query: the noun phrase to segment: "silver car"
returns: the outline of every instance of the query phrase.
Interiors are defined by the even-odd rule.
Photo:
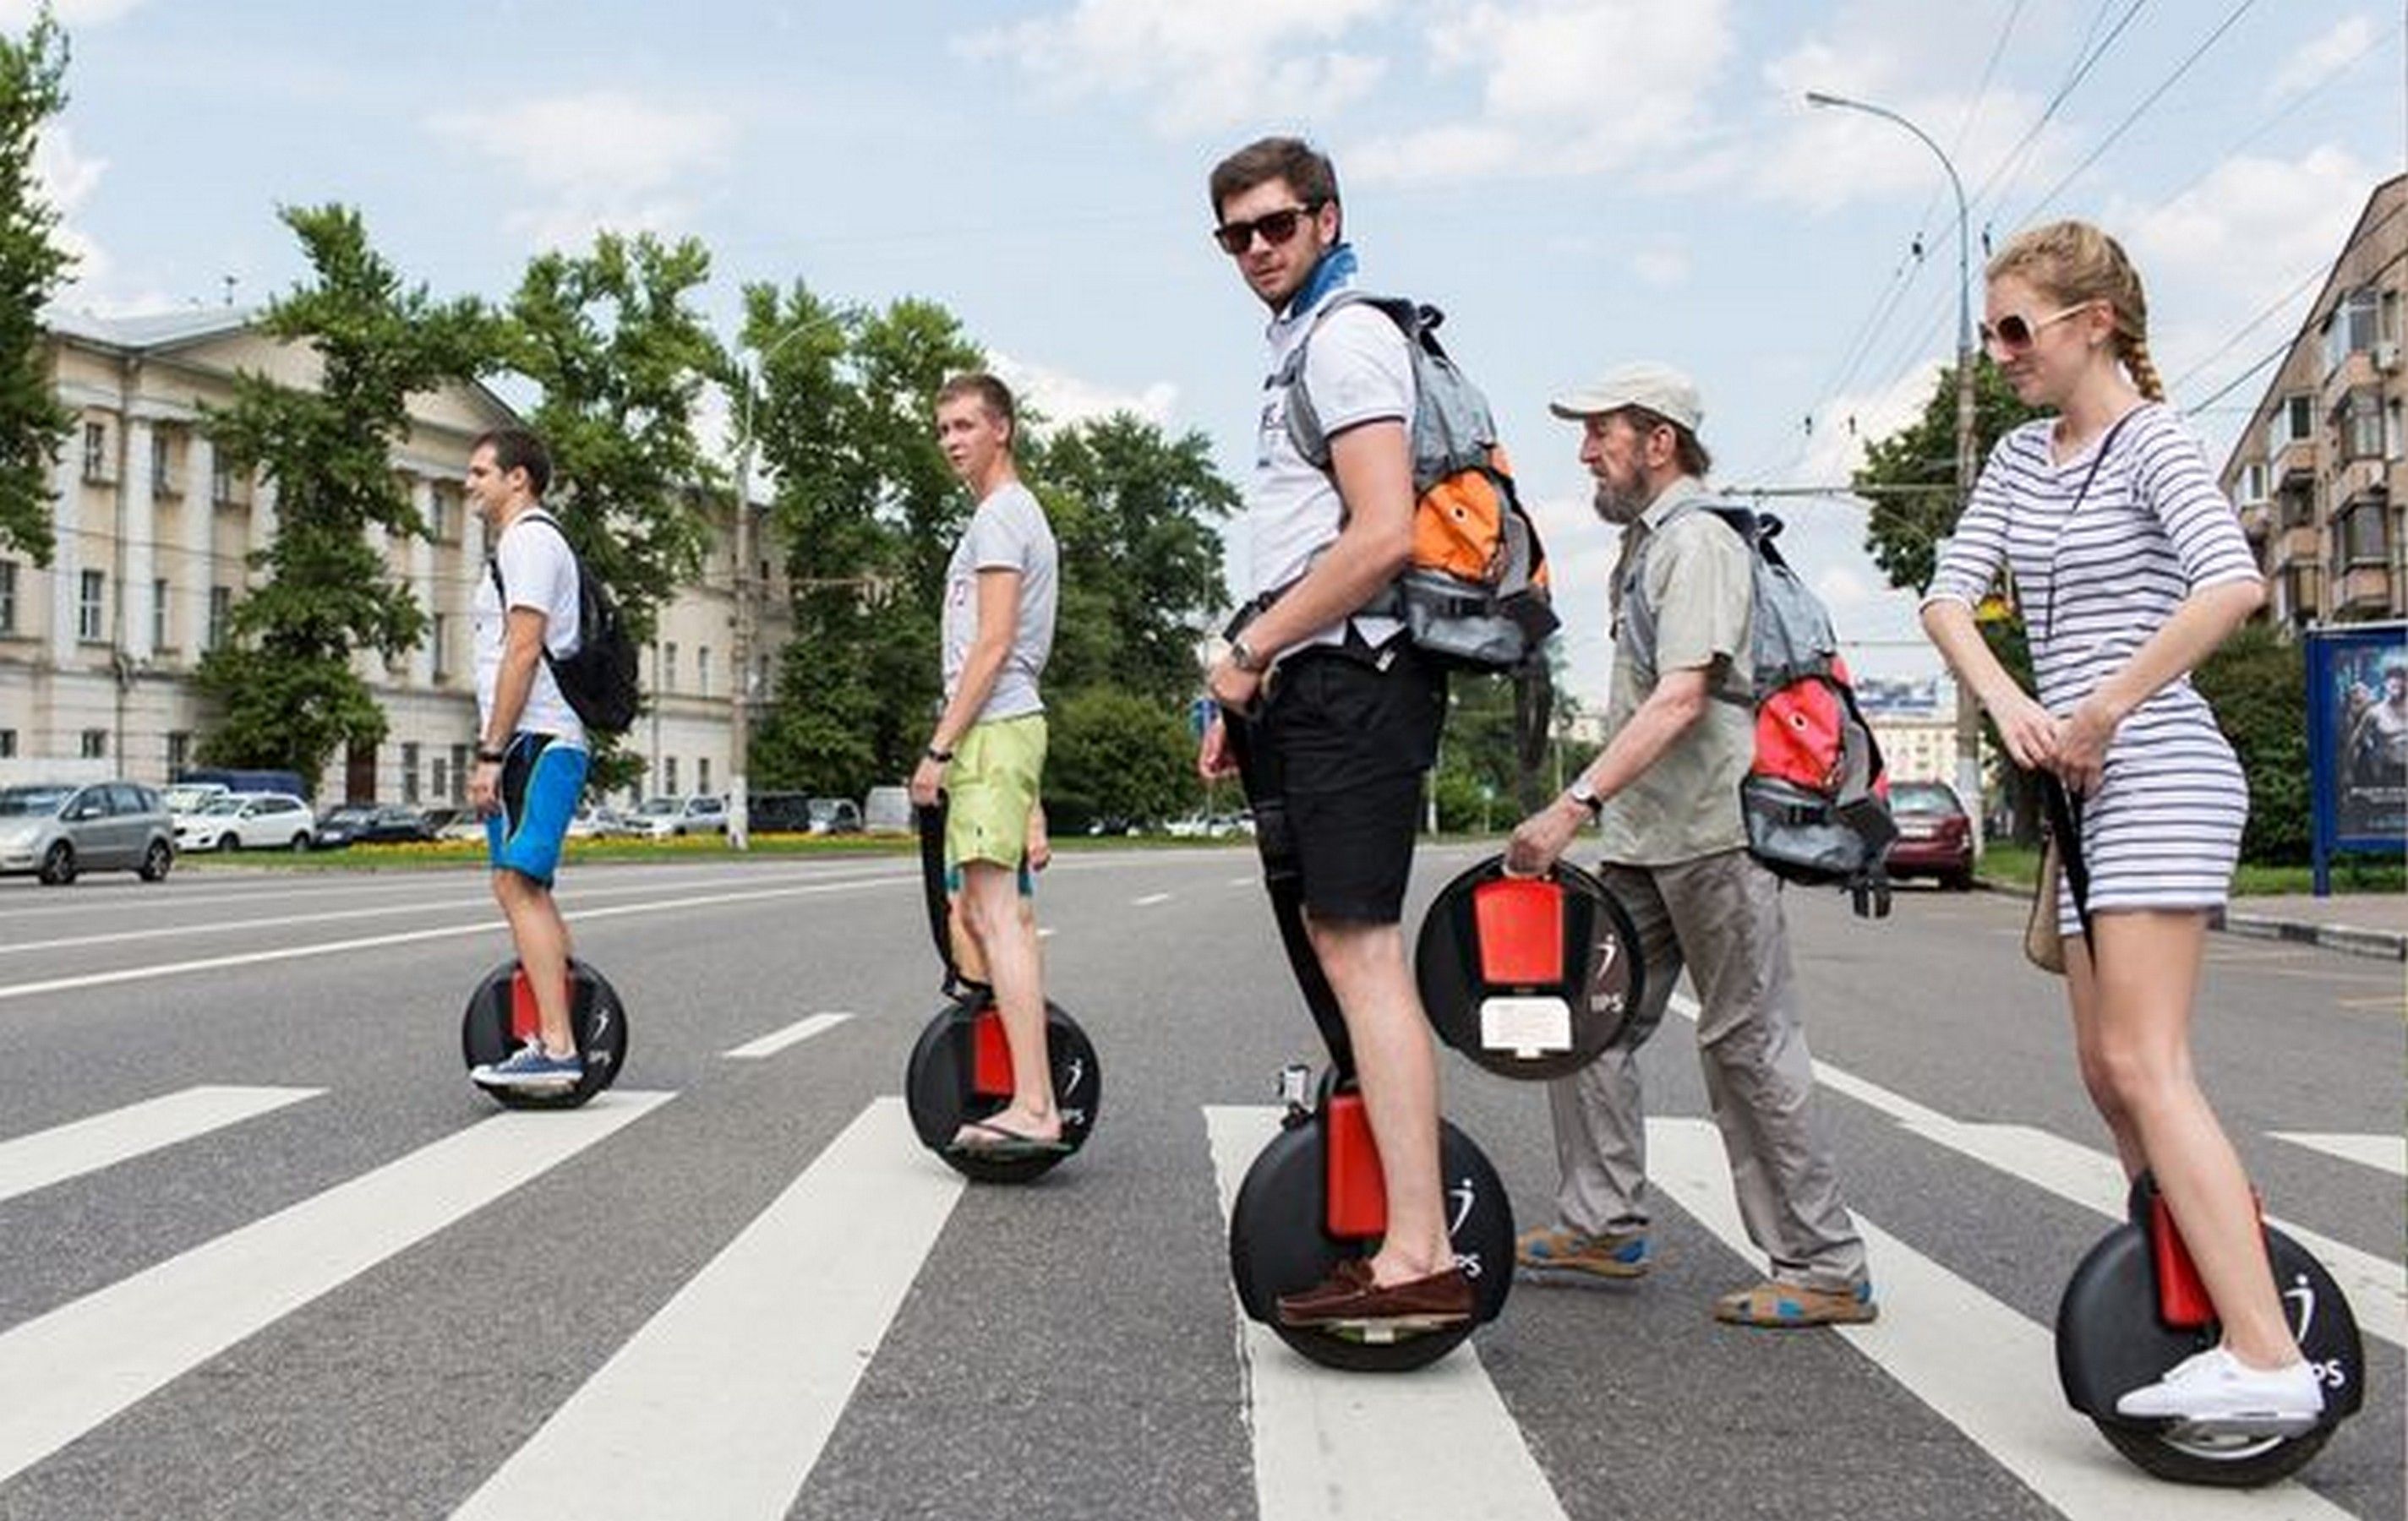
[[[150,788],[124,781],[84,784],[34,784],[0,788],[0,874],[37,874],[45,884],[65,885],[85,870],[131,870],[154,883],[166,877],[174,860],[174,827],[164,799]]]

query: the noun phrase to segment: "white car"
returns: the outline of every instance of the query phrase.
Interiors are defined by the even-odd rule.
[[[715,797],[691,796],[681,798],[659,796],[647,799],[626,821],[640,837],[661,839],[704,832],[724,832],[728,825],[724,799]]]
[[[307,851],[314,843],[316,823],[308,803],[299,797],[281,793],[230,793],[206,805],[199,814],[177,820],[177,849],[180,852],[267,848]]]

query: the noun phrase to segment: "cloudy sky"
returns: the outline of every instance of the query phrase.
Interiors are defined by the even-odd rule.
[[[1545,418],[1547,394],[1620,360],[1657,357],[1698,377],[1724,482],[1817,486],[1844,478],[1853,448],[1918,406],[1955,341],[1955,208],[1935,157],[1888,122],[1805,106],[1808,88],[1855,96],[1906,114],[1950,152],[1971,201],[1976,240],[2063,214],[2095,218],[2126,239],[2148,280],[2158,363],[2218,462],[2263,379],[2218,394],[2283,343],[2376,182],[2400,170],[2408,131],[2401,6],[2373,0],[860,0],[779,4],[769,0],[424,0],[413,6],[294,0],[58,0],[74,42],[70,107],[44,147],[44,166],[84,261],[70,305],[118,314],[269,297],[301,274],[277,206],[338,200],[360,206],[387,257],[440,293],[506,294],[528,254],[612,227],[699,235],[716,258],[708,308],[728,333],[742,281],[800,279],[842,301],[936,298],[1057,419],[1123,406],[1211,437],[1226,470],[1242,476],[1264,315],[1209,241],[1203,176],[1220,154],[1266,131],[1299,131],[1333,150],[1368,281],[1444,307],[1452,349],[1490,392],[1559,566],[1576,689],[1602,696],[1605,534],[1589,517],[1573,430]],[[1861,513],[1846,502],[1802,500],[1788,513],[1865,670],[1913,675],[1937,667],[1860,548]],[[22,25],[29,6],[0,0],[0,22]]]

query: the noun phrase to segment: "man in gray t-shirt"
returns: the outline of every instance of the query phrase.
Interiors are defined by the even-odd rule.
[[[910,788],[914,803],[926,807],[948,793],[945,847],[949,881],[982,969],[965,968],[992,986],[1010,1057],[1014,1093],[1003,1110],[965,1123],[952,1144],[958,1150],[995,1157],[1064,1148],[1046,1040],[1045,1006],[1029,870],[1042,866],[1046,855],[1039,788],[1046,747],[1046,726],[1039,681],[1052,647],[1057,599],[1057,550],[1039,501],[1019,481],[1011,450],[1015,423],[1011,393],[992,375],[969,374],[948,379],[937,397],[937,438],[952,468],[980,500],[948,568],[941,621],[945,704]]]

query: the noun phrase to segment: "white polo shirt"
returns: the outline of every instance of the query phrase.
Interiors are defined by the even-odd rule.
[[[1323,309],[1347,288],[1340,285],[1303,312],[1279,319],[1268,328],[1269,362],[1258,421],[1256,466],[1246,493],[1253,597],[1282,589],[1299,579],[1340,533],[1344,508],[1333,476],[1299,454],[1287,429],[1288,387],[1280,381],[1297,348],[1310,335],[1302,377],[1326,437],[1366,422],[1392,419],[1410,424],[1415,401],[1412,357],[1406,336],[1394,320],[1369,304],[1352,304],[1314,326]],[[1381,645],[1403,626],[1394,618],[1366,616],[1352,619],[1367,642]],[[1341,618],[1298,642],[1300,646],[1340,642],[1348,620]]]

